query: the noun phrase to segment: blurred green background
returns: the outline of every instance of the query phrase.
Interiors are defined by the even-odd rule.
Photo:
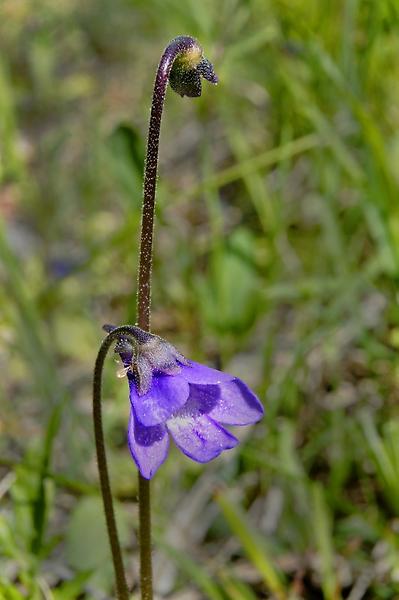
[[[207,466],[192,463],[174,449],[153,482],[156,589],[160,597],[178,600],[252,600],[256,598],[350,600],[399,598],[399,307],[399,6],[396,0],[169,0],[0,0],[0,434],[0,598],[6,600],[111,599],[112,572],[99,495],[91,420],[91,374],[104,323],[134,322],[137,248],[146,130],[155,69],[164,46],[179,33],[198,37],[221,80],[216,88],[204,82],[202,98],[193,100],[168,92],[162,134],[157,213],[152,328],[188,356],[232,372],[255,387],[266,408],[264,421],[239,433],[242,445]],[[125,381],[117,380],[112,358],[108,359],[104,395],[105,426],[129,580],[137,592],[136,471],[125,442],[129,406]]]

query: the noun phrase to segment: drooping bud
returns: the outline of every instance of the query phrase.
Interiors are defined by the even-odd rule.
[[[169,80],[172,89],[181,96],[195,97],[199,97],[202,91],[201,76],[213,84],[217,84],[218,79],[214,71],[213,66],[203,55],[202,47],[196,42],[192,47],[178,55],[174,62],[170,73]]]

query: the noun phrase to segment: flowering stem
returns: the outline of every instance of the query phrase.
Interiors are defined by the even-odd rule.
[[[137,325],[146,332],[150,330],[151,279],[152,263],[155,197],[160,133],[162,115],[166,91],[169,77],[174,61],[179,54],[186,52],[195,46],[196,42],[193,38],[186,36],[181,36],[170,43],[165,50],[159,63],[154,86],[149,126],[144,178],[144,187],[142,211],[137,300]],[[152,585],[151,528],[150,489],[150,482],[139,474],[139,530],[141,594],[142,600],[152,600],[153,596]]]
[[[96,448],[101,490],[103,501],[107,528],[111,549],[115,575],[117,596],[118,600],[128,600],[129,596],[116,524],[109,478],[105,448],[104,437],[102,422],[101,398],[102,388],[102,373],[105,359],[111,344],[122,336],[137,338],[137,328],[132,326],[127,325],[116,328],[109,333],[103,341],[98,353],[95,364],[93,383],[93,418]]]
[[[103,327],[108,333],[101,346],[96,359],[93,386],[93,419],[101,490],[116,579],[117,596],[119,600],[128,600],[128,591],[117,530],[108,472],[102,423],[101,402],[102,373],[105,359],[112,342],[119,341],[122,345],[125,340],[135,346],[135,342],[145,341],[150,335],[151,272],[152,266],[154,218],[156,184],[161,121],[168,80],[173,90],[183,96],[196,97],[201,95],[201,77],[215,84],[218,80],[211,63],[203,57],[201,48],[193,37],[180,35],[169,43],[160,60],[155,80],[150,118],[144,176],[144,187],[142,211],[140,252],[139,259],[137,301],[137,326],[123,326],[115,328],[109,324]],[[149,481],[139,473],[138,495],[139,499],[139,529],[141,600],[153,600],[152,581],[150,487]]]
[[[142,210],[140,251],[138,279],[137,306],[138,326],[145,331],[150,331],[151,278],[154,219],[155,198],[160,132],[163,109],[168,80],[174,61],[179,54],[186,52],[193,48],[197,43],[194,39],[188,36],[181,36],[170,43],[165,50],[159,63],[154,86],[148,136],[144,180],[144,189]]]

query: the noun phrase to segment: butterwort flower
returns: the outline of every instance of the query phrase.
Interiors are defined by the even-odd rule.
[[[115,347],[124,365],[123,372],[128,377],[130,401],[130,415],[127,438],[131,454],[142,476],[150,480],[168,455],[170,435],[181,451],[194,461],[205,463],[219,456],[221,452],[236,447],[238,439],[224,426],[235,425],[250,425],[260,420],[264,411],[258,398],[243,381],[231,375],[187,359],[169,343],[157,336],[135,327],[135,339],[121,337]],[[114,330],[113,326],[107,325],[103,327],[108,332]]]

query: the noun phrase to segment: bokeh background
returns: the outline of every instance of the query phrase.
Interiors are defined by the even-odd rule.
[[[174,449],[153,482],[155,584],[159,597],[180,600],[252,600],[256,598],[350,600],[399,598],[399,315],[397,286],[399,275],[399,6],[396,0],[185,0],[0,0],[0,328],[1,405],[0,478],[0,597],[5,600],[112,599],[113,578],[98,487],[91,419],[91,374],[104,323],[134,322],[137,251],[145,138],[155,69],[164,46],[179,33],[197,36],[221,79],[217,88],[204,83],[202,98],[191,100],[168,91],[162,135],[157,214],[152,327],[190,357],[232,372],[255,388],[267,409],[263,422],[239,433],[242,445],[205,467],[191,462]],[[116,379],[112,356],[107,363],[104,396],[105,429],[129,580],[137,594],[136,471],[125,442],[129,406],[125,381]]]

